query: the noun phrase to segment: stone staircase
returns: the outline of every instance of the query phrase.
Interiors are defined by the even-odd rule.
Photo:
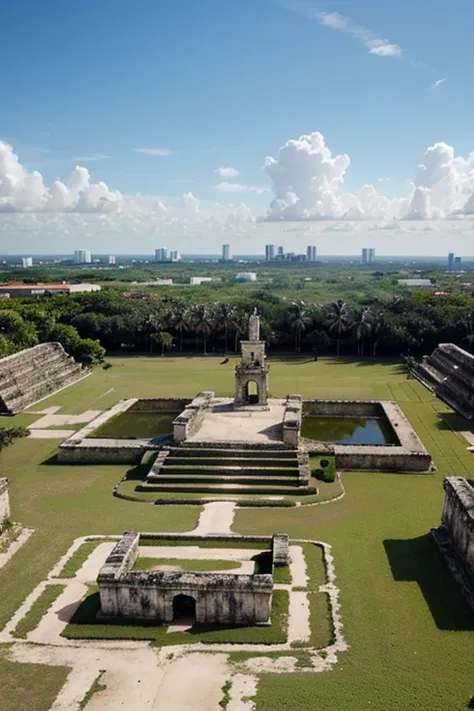
[[[303,468],[307,461],[302,462],[302,455],[293,450],[253,450],[193,448],[189,447],[171,447],[160,452],[144,483],[137,486],[137,491],[148,491],[178,495],[197,494],[212,496],[223,494],[279,496],[292,495],[303,495],[314,492],[308,488],[309,481]]]
[[[41,344],[4,358],[0,360],[0,414],[12,415],[20,412],[35,402],[51,394],[83,377],[87,372],[84,367],[67,354],[62,345],[56,342],[50,342]]]
[[[415,374],[418,379],[429,388],[444,402],[466,418],[474,419],[474,356],[455,345],[449,344],[439,344],[430,356],[425,356],[423,360]]]

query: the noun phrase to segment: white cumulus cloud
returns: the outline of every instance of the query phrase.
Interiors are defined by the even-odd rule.
[[[104,182],[91,183],[89,171],[84,167],[76,166],[66,183],[58,179],[49,187],[45,185],[43,177],[38,171],[28,171],[20,162],[12,147],[8,144],[0,141],[0,212],[109,212],[119,209],[122,199],[121,192],[111,191]]]
[[[315,132],[286,142],[276,157],[266,157],[264,168],[273,183],[274,198],[267,214],[267,221],[288,220],[332,220],[337,219],[349,221],[364,220],[439,220],[451,217],[457,218],[474,213],[474,152],[466,157],[455,156],[455,149],[442,141],[427,147],[415,178],[410,182],[408,195],[395,198],[388,198],[379,194],[373,185],[365,185],[356,193],[343,192],[341,188],[350,165],[350,157],[346,154],[333,155],[321,133]]]
[[[222,178],[234,178],[239,176],[240,175],[240,171],[230,166],[226,166],[228,167],[221,167],[216,170],[216,171],[219,175]]]
[[[175,151],[168,148],[161,148],[143,147],[134,149],[135,152],[147,155],[158,157],[166,157],[171,155],[175,153]]]
[[[261,194],[267,191],[267,189],[262,187],[245,185],[237,183],[225,182],[225,181],[215,185],[215,189],[221,192],[231,193],[254,192],[258,194]]]

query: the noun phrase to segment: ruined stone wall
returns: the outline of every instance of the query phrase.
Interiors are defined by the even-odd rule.
[[[445,499],[442,517],[442,525],[452,544],[457,558],[466,573],[474,586],[474,486],[463,477],[446,477],[444,481]]]
[[[368,471],[372,470],[386,472],[426,472],[430,470],[432,462],[429,452],[412,452],[396,446],[390,447],[376,446],[334,445],[335,461],[337,470],[354,471]]]
[[[301,426],[302,418],[302,396],[297,394],[287,395],[283,420],[283,441],[286,445],[295,449],[298,449],[300,441]]]
[[[474,356],[455,345],[451,343],[439,344],[430,356],[425,356],[422,363],[414,375],[428,387],[444,402],[468,419],[474,419]]]
[[[0,478],[0,533],[2,532],[6,522],[10,520],[9,490],[9,486],[8,479],[4,478]]]
[[[67,354],[61,344],[54,342],[41,344],[4,358],[0,359],[0,413],[11,415],[21,411],[37,401],[48,396],[87,375],[88,371]]]
[[[166,572],[158,571],[132,571],[133,565],[138,555],[140,538],[174,540],[186,538],[185,534],[160,534],[127,532],[113,549],[99,573],[98,580],[101,608],[100,616],[118,619],[153,620],[160,622],[171,622],[174,616],[173,601],[177,595],[187,595],[195,600],[197,622],[216,624],[252,624],[269,622],[274,579],[268,574],[240,575],[221,573]],[[273,565],[287,565],[289,560],[289,540],[287,534],[276,534],[272,537],[266,536],[247,537],[238,535],[195,536],[191,540],[223,540],[238,544],[239,540],[271,542]]]
[[[210,391],[202,391],[189,403],[173,422],[173,435],[175,442],[180,443],[184,442],[187,438],[191,436],[198,430],[202,423],[205,412],[209,407],[211,401],[214,397],[214,392]]]

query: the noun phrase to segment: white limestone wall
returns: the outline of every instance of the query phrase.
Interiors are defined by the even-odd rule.
[[[9,489],[8,488],[8,479],[4,478],[0,478],[0,533],[1,533],[6,522],[6,521],[10,520]]]

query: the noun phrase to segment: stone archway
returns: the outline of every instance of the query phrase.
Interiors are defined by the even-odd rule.
[[[258,383],[254,380],[250,380],[246,383],[245,390],[246,402],[249,404],[258,404],[259,400],[259,388]]]
[[[182,594],[178,594],[173,599],[173,620],[186,619],[196,619],[196,600],[191,596]]]

